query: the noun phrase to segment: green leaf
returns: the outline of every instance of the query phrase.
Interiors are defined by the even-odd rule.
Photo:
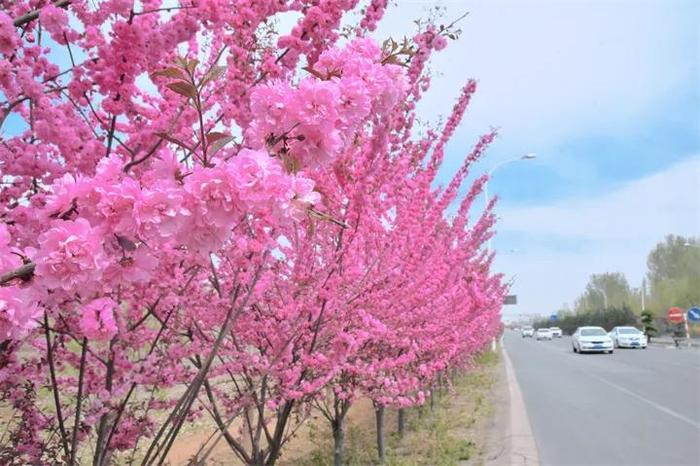
[[[224,136],[220,138],[215,140],[209,147],[209,155],[212,156],[221,149],[227,144],[236,139],[232,136],[228,136],[224,135]]]
[[[183,73],[181,69],[174,67],[169,67],[162,70],[157,71],[151,74],[151,79],[158,77],[166,77],[183,80],[187,79]]]
[[[197,90],[192,84],[185,82],[177,81],[179,82],[175,82],[167,84],[166,87],[179,94],[190,98],[195,99],[197,94]]]
[[[220,78],[224,74],[226,70],[226,66],[214,66],[209,71],[204,77],[201,83],[201,87],[209,82],[214,81]]]
[[[189,73],[193,75],[197,65],[199,64],[199,61],[196,59],[191,60],[187,61],[186,68],[189,72]]]
[[[204,137],[206,137],[207,143],[211,144],[218,140],[222,139],[223,138],[230,137],[230,135],[225,133],[217,132],[210,132]]]

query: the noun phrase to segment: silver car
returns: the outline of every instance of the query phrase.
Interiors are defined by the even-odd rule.
[[[612,340],[605,330],[601,327],[593,326],[578,327],[572,337],[572,343],[573,351],[578,353],[591,352],[603,352],[613,354],[613,344]]]
[[[645,334],[640,330],[631,326],[619,326],[613,328],[609,333],[610,338],[612,339],[613,343],[616,348],[640,348],[647,349],[648,340]]]

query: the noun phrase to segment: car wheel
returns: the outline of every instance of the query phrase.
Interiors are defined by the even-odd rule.
[[[578,353],[578,351],[575,345],[572,345],[572,348],[574,353]]]
[[[608,351],[608,354],[613,354],[613,350],[609,350],[611,351]]]

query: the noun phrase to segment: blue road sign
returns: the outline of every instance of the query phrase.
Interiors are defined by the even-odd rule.
[[[688,321],[695,322],[700,322],[700,307],[692,307],[688,309],[687,313],[687,317]]]
[[[551,315],[550,316],[550,321],[554,322],[555,321],[556,321],[558,317],[557,318],[557,314],[553,314]]]

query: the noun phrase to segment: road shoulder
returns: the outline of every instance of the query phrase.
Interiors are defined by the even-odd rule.
[[[503,363],[500,367],[498,383],[494,387],[494,402],[496,409],[492,422],[488,443],[485,465],[492,466],[504,466],[539,465],[540,461],[537,447],[531,428],[524,401],[509,357],[505,348],[501,344],[501,359]]]

